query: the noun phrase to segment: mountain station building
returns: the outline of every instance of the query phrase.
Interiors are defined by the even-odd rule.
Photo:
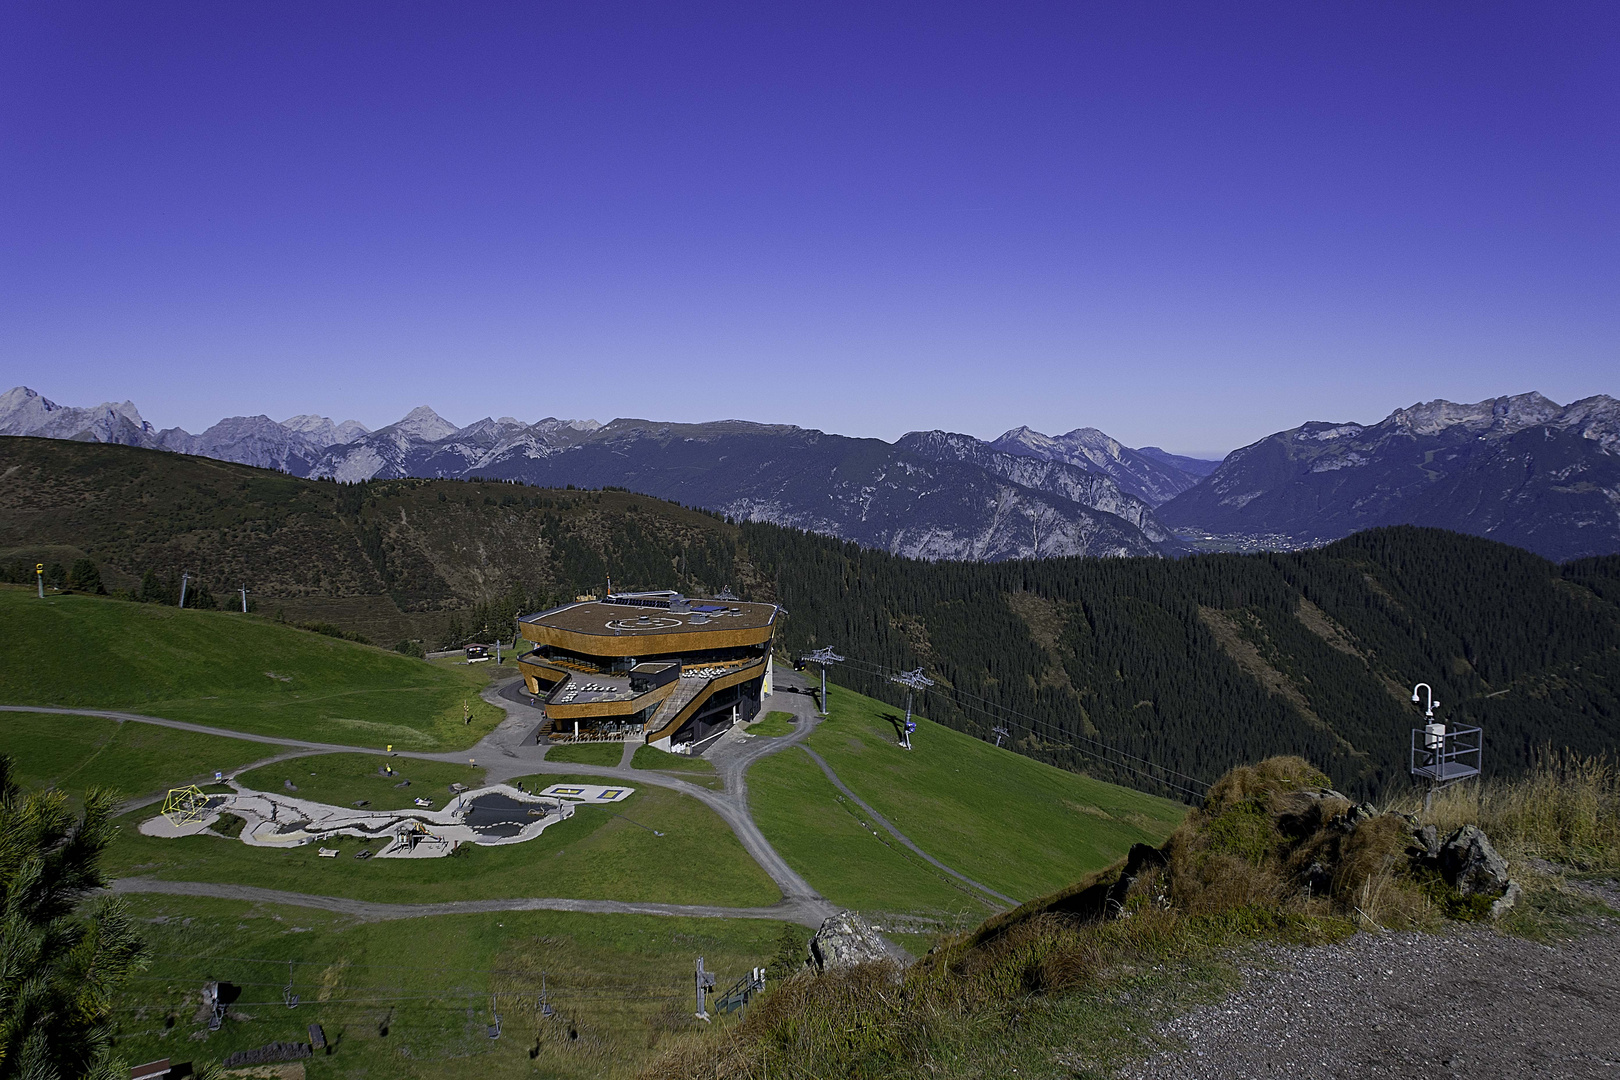
[[[519,632],[536,647],[516,661],[528,692],[538,698],[546,717],[538,738],[556,741],[641,739],[660,750],[690,754],[738,722],[752,719],[773,687],[771,650],[779,609],[772,604],[722,600],[689,599],[674,591],[611,593],[604,599],[579,601],[518,619]]]

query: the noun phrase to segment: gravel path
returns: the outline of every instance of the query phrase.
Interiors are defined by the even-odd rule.
[[[1308,948],[1280,947],[1258,950],[1244,968],[1244,986],[1216,1005],[1204,1006],[1160,1026],[1158,1032],[1187,1048],[1159,1055],[1121,1074],[1136,1080],[1236,1080],[1243,1078],[1423,1078],[1464,1076],[1480,1080],[1620,1078],[1620,920],[1605,919],[1587,936],[1555,946],[1530,943],[1482,926],[1458,927],[1444,934],[1360,934],[1342,944]]]
[[[777,920],[796,923],[816,929],[826,916],[818,904],[789,900],[765,907],[733,907],[558,898],[522,898],[421,903],[384,903],[222,883],[178,882],[147,878],[120,878],[111,883],[112,891],[120,894],[143,893],[220,898],[312,908],[354,916],[365,921],[381,921],[458,914],[540,910],[714,918],[742,918]]]

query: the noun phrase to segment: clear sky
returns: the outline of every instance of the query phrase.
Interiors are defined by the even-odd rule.
[[[752,3],[114,3],[13,0],[0,21],[0,389],[22,382],[67,405],[133,398],[151,421],[198,431],[223,415],[316,412],[378,426],[425,402],[459,425],[483,416],[765,420],[884,438],[935,426],[990,437],[1022,423],[1051,433],[1095,425],[1131,444],[1218,453],[1309,419],[1371,421],[1418,399],[1468,400],[1534,389],[1562,401],[1620,388],[1620,3],[1362,3]]]

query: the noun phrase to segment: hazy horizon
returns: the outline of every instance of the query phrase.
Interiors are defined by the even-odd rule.
[[[990,438],[1022,424],[1051,434],[1095,426],[1127,444],[1210,458],[1308,420],[1372,422],[1419,400],[1469,401],[1536,390],[1562,403],[1614,390],[1620,363],[1620,142],[1610,118],[1620,111],[1620,9],[1605,4],[1501,5],[1466,12],[1395,4],[1343,11],[1284,4],[1119,6],[825,5],[811,9],[485,3],[450,9],[296,3],[275,6],[20,3],[0,44],[0,312],[0,379],[73,406],[131,399],[154,425],[198,431],[229,415],[316,413],[382,427],[424,402],[456,423],[487,415],[698,422],[729,417],[887,439],[934,427]]]

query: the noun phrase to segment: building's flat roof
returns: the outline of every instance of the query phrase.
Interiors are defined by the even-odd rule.
[[[718,631],[756,629],[771,626],[779,610],[773,604],[692,599],[690,613],[601,601],[578,602],[524,617],[521,622],[582,634],[615,637],[684,634],[701,634]]]

